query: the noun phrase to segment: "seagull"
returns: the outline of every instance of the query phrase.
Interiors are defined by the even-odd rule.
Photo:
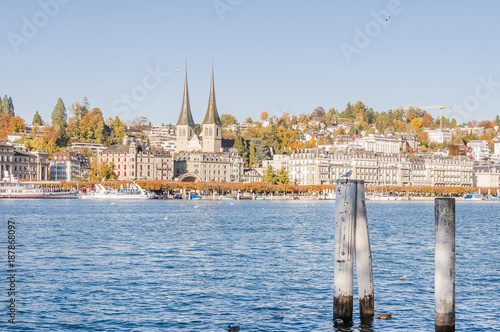
[[[344,323],[344,321],[340,318],[338,318],[334,320],[335,324],[338,325],[343,325]]]
[[[178,71],[178,67],[176,67],[175,70]]]
[[[386,19],[386,21],[390,20],[390,16],[389,15]]]
[[[341,177],[349,178],[352,174],[352,170],[350,170],[343,175]]]
[[[406,280],[407,276],[406,278],[406,275],[402,275],[404,276],[400,277],[400,280]]]
[[[168,219],[168,216],[167,216],[163,219],[166,220]]]
[[[377,318],[387,320],[392,318],[392,315],[388,314],[381,314],[383,315],[377,314]]]

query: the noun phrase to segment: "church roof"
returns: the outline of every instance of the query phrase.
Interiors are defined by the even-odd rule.
[[[204,119],[203,124],[215,124],[220,126],[221,122],[217,111],[216,104],[215,96],[214,79],[214,74],[213,67],[212,65],[212,70],[211,85],[210,89],[209,102],[206,114]]]
[[[186,62],[186,67],[185,82],[183,99],[181,111],[177,124],[178,125],[185,125],[194,126],[195,124],[193,120],[190,108],[188,89],[187,74],[187,64]]]

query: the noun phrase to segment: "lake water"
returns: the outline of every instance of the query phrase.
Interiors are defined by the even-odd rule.
[[[201,201],[155,200],[136,202],[119,202],[80,200],[0,200],[0,250],[2,258],[0,329],[13,328],[7,321],[7,219],[16,221],[16,329],[30,331],[94,330],[99,331],[226,331],[228,325],[241,325],[241,331],[434,331],[434,202],[367,202],[373,260],[375,291],[375,313],[392,313],[393,319],[386,321],[374,319],[372,326],[360,327],[359,310],[355,299],[354,326],[336,329],[333,325],[334,243],[334,201]],[[457,331],[499,331],[500,293],[499,204],[494,202],[457,202],[456,225],[456,317]],[[276,314],[284,315],[282,320],[274,318]],[[407,275],[405,282],[398,278]]]

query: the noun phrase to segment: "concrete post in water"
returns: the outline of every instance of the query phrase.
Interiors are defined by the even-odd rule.
[[[355,250],[356,267],[358,286],[360,313],[361,318],[374,316],[374,292],[373,279],[372,260],[367,218],[365,197],[364,184],[364,180],[357,180],[356,207],[355,236],[354,242]]]
[[[252,192],[252,199],[255,200],[255,194],[256,193]]]
[[[357,180],[344,180],[338,179],[337,183],[335,209],[335,252],[334,275],[334,319],[340,318],[346,323],[351,322],[353,313],[353,281],[354,249],[354,235],[356,211],[356,192]]]
[[[435,201],[435,330],[441,332],[455,331],[455,268],[456,264],[455,255],[455,198],[436,198]]]

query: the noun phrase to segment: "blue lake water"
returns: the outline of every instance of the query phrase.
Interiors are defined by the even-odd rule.
[[[77,200],[0,200],[0,250],[2,258],[0,329],[10,328],[29,331],[91,330],[96,331],[227,331],[228,324],[241,326],[241,331],[434,331],[434,202],[371,202],[367,204],[373,261],[375,290],[375,313],[392,313],[393,319],[386,321],[374,319],[372,326],[360,326],[359,310],[355,299],[354,326],[347,328],[333,327],[334,241],[334,201],[202,201],[154,200],[138,202],[120,202]],[[457,331],[499,331],[500,293],[499,204],[494,202],[457,202],[456,225],[456,317]],[[7,219],[16,221],[16,304],[17,313],[15,328],[7,322]],[[276,314],[284,315],[282,320],[274,318]],[[407,275],[404,281],[398,278]]]

